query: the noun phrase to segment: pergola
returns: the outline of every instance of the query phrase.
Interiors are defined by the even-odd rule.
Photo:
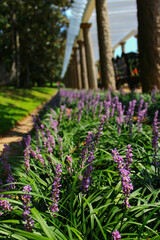
[[[71,13],[70,23],[67,36],[66,47],[63,69],[61,76],[63,79],[66,86],[77,89],[97,89],[97,79],[95,62],[100,61],[101,82],[103,87],[115,89],[115,78],[112,60],[114,51],[118,46],[122,46],[122,52],[125,52],[125,41],[132,36],[135,36],[138,40],[139,60],[141,68],[141,78],[142,86],[144,91],[150,91],[156,84],[160,89],[160,66],[159,62],[160,56],[160,39],[159,34],[160,30],[159,19],[159,14],[160,4],[159,0],[152,1],[148,0],[143,1],[141,0],[75,0],[72,6]]]
[[[75,0],[72,6],[71,11],[70,23],[67,36],[65,55],[62,74],[61,77],[66,79],[65,82],[66,85],[71,87],[80,89],[83,88],[97,88],[95,77],[95,63],[100,59],[99,52],[99,47],[98,38],[95,0]],[[137,13],[136,0],[106,0],[108,8],[108,12],[110,28],[110,35],[112,48],[112,52],[121,45],[122,47],[122,51],[124,51],[124,45],[127,39],[133,36],[137,36]],[[77,79],[77,82],[72,78]]]

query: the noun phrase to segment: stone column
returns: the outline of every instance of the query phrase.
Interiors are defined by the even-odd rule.
[[[100,61],[100,65],[102,82],[102,86],[106,88],[110,88],[115,89],[116,87],[115,81],[115,77],[112,59],[113,54],[112,51],[112,47],[110,33],[110,28],[108,12],[107,5],[107,1],[105,0],[96,0],[96,7],[97,21],[98,37],[99,45]]]
[[[91,26],[91,24],[89,23],[82,23],[81,26],[82,30],[83,28],[84,41],[86,57],[87,68],[87,72],[89,84],[89,88],[93,89],[97,89],[97,80],[95,68],[95,65],[93,51],[92,43],[90,34],[89,29]]]
[[[74,54],[75,68],[76,75],[77,81],[77,87],[78,89],[82,89],[82,83],[81,79],[79,65],[78,63],[77,50],[79,48],[75,47],[72,49],[74,50]]]
[[[147,0],[143,1],[141,0],[137,0],[137,7],[138,29],[138,36],[139,54],[140,74],[140,78],[142,82],[142,86],[143,92],[147,92],[152,90],[153,89],[155,85],[160,89],[160,1],[158,0],[150,1],[152,0]]]
[[[88,84],[87,73],[86,61],[85,54],[84,41],[79,40],[77,43],[79,44],[80,60],[81,75],[82,83],[82,87],[83,89],[87,89],[89,88]]]
[[[72,85],[74,89],[77,88],[77,84],[76,79],[77,81],[76,77],[75,66],[74,55],[70,56],[72,57],[70,65],[71,67],[71,73]]]
[[[121,47],[122,54],[123,53],[125,53],[125,42],[121,42],[123,43],[120,43]]]

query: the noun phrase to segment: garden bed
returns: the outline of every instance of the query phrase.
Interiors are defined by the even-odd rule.
[[[41,119],[35,122],[35,131],[32,137],[28,136],[21,144],[24,149],[24,156],[8,158],[8,146],[5,146],[4,153],[1,159],[1,196],[0,204],[1,210],[0,239],[47,239],[83,239],[87,240],[104,239],[151,239],[156,240],[160,239],[160,203],[159,138],[159,114],[158,110],[160,97],[158,89],[154,89],[151,94],[118,94],[108,91],[73,91],[62,89],[59,94],[60,101],[53,102],[48,111]]]

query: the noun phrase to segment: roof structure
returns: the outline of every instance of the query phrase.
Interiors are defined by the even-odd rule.
[[[68,29],[66,45],[65,55],[62,74],[61,75],[63,78],[67,69],[72,52],[72,49],[77,39],[82,39],[82,32],[80,29],[80,24],[83,22],[88,22],[92,23],[91,32],[92,40],[94,51],[95,63],[99,58],[98,38],[97,29],[96,17],[95,4],[95,0],[75,0],[71,10],[72,16],[71,14],[69,29]],[[130,37],[136,35],[137,31],[137,11],[136,0],[106,0],[108,5],[109,16],[111,33],[111,37],[113,50],[117,48],[119,45]]]

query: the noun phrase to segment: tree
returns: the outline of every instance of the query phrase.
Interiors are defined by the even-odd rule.
[[[160,1],[158,0],[151,1],[149,0],[137,0],[137,4],[138,14],[137,12],[138,20],[138,40],[139,50],[140,60],[141,78],[143,91],[145,92],[149,91],[153,89],[154,85],[157,85],[158,88],[160,88],[160,42],[159,38],[160,28]]]
[[[69,0],[58,0],[60,1],[52,0],[26,0],[17,0],[13,1],[7,0],[2,0],[2,7],[0,11],[1,16],[0,21],[4,23],[0,25],[1,34],[0,35],[1,38],[0,45],[5,60],[11,58],[16,64],[16,86],[28,87],[37,83],[38,86],[42,86],[48,81],[52,82],[55,77],[60,77],[59,68],[62,68],[62,58],[64,54],[65,30],[67,24],[67,20],[64,13],[70,2]],[[4,54],[8,48],[8,55]],[[57,64],[58,62],[58,70],[56,70]]]
[[[102,86],[106,88],[111,88],[115,89],[116,86],[115,81],[115,77],[112,59],[113,56],[111,42],[110,30],[109,19],[108,13],[107,4],[106,0],[96,0],[96,13],[97,19],[98,39],[99,43],[100,63],[100,70],[101,74]]]

